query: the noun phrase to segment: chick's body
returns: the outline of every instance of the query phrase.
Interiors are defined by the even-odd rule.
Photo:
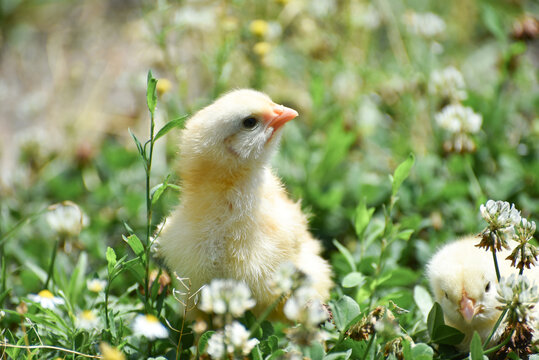
[[[164,259],[169,268],[179,276],[189,278],[192,293],[215,278],[230,278],[243,281],[249,286],[257,303],[255,312],[263,310],[274,301],[279,294],[272,293],[269,284],[274,273],[281,264],[290,261],[314,280],[314,285],[321,299],[327,299],[331,285],[329,264],[320,257],[320,244],[308,231],[306,218],[302,213],[299,204],[289,199],[280,181],[272,172],[267,163],[279,140],[281,125],[298,115],[295,111],[274,103],[264,94],[250,90],[237,90],[224,96],[189,119],[181,135],[179,172],[182,180],[182,190],[179,206],[166,221],[159,238],[158,254]]]
[[[488,337],[501,312],[496,307],[500,305],[496,299],[497,291],[497,280],[491,252],[474,246],[480,242],[477,237],[469,236],[444,246],[436,253],[427,266],[427,275],[435,299],[442,307],[446,323],[451,326],[456,328],[465,334],[465,338],[459,346],[460,350],[468,350],[474,331],[477,331],[483,342]],[[510,267],[510,261],[506,260],[510,253],[509,249],[498,253],[497,256],[501,277],[507,277],[514,273],[518,273],[517,269]],[[503,326],[500,326],[492,340],[496,341],[503,331]]]

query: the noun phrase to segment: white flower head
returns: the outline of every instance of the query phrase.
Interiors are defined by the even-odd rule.
[[[70,201],[64,201],[64,202],[50,206],[46,215],[46,219],[50,227],[57,233],[64,236],[76,236],[79,234],[83,227],[87,226],[89,221],[87,217],[78,205]]]
[[[539,295],[537,286],[531,283],[525,275],[517,275],[513,274],[507,278],[502,278],[498,286],[498,294],[497,299],[501,304],[500,309],[508,308],[509,312],[508,315],[509,321],[516,322],[523,322],[528,320],[532,314],[531,313],[539,299]]]
[[[428,12],[424,13],[418,13],[411,11],[409,11],[404,14],[404,22],[407,27],[409,32],[428,39],[435,37],[444,32],[446,27],[444,20],[437,15],[433,13]]]
[[[95,279],[87,280],[87,287],[89,291],[97,293],[102,292],[105,288],[107,284],[107,282],[106,280],[96,279],[98,278]]]
[[[62,305],[66,302],[61,297],[56,297],[48,290],[44,289],[37,294],[31,294],[27,297],[32,301],[40,304],[42,308],[50,309],[54,309],[58,305]]]
[[[482,122],[482,116],[474,112],[471,108],[462,106],[461,104],[452,104],[443,108],[442,111],[435,115],[435,120],[440,127],[452,133],[476,133],[480,130]]]
[[[515,225],[515,231],[517,236],[521,242],[526,242],[531,241],[533,237],[536,230],[536,225],[534,221],[529,221],[525,218],[522,217],[519,222]]]
[[[382,21],[382,17],[380,13],[374,5],[370,4],[366,4],[358,2],[353,2],[350,4],[349,19],[350,23],[354,26],[364,28],[368,30],[373,30],[379,27]]]
[[[150,340],[153,340],[159,338],[166,338],[168,335],[168,331],[165,326],[160,323],[157,317],[149,314],[143,315],[141,314],[136,316],[132,325],[133,329],[134,335],[139,336],[143,336]]]
[[[294,292],[294,293],[286,302],[283,310],[286,317],[291,320],[299,322],[307,326],[315,326],[328,319],[328,314],[318,296],[316,290],[309,286],[302,286]]]
[[[287,262],[282,263],[273,275],[272,279],[270,280],[269,284],[272,290],[276,294],[285,294],[302,285],[310,284],[310,279],[300,270],[291,262],[287,261]]]
[[[208,339],[207,348],[207,353],[213,358],[217,359],[221,359],[225,353],[226,349],[225,348],[225,340],[224,335],[221,331],[217,331]]]
[[[430,92],[443,98],[449,99],[452,101],[460,101],[466,99],[467,96],[465,88],[465,83],[462,74],[454,67],[450,66],[441,70],[437,70],[433,71],[430,77],[429,88]]]
[[[76,321],[77,327],[83,329],[87,330],[91,330],[95,329],[98,325],[99,324],[99,320],[94,311],[92,310],[85,310],[81,312],[77,315]]]
[[[229,313],[236,317],[243,315],[245,311],[253,307],[257,303],[251,296],[251,292],[249,288],[245,283],[236,281],[231,279],[215,279],[209,284],[204,286],[201,291],[201,296],[199,306],[198,304],[199,309],[207,313],[224,314]]]
[[[520,212],[516,209],[514,204],[510,204],[504,201],[487,200],[486,204],[480,206],[480,212],[485,221],[489,224],[489,228],[493,230],[510,228],[511,230],[520,223],[521,219]]]
[[[219,331],[213,334],[208,341],[208,346],[207,353],[213,358],[222,358],[225,353],[235,355],[239,358],[242,358],[250,353],[253,348],[260,342],[256,339],[249,339],[250,333],[242,324],[234,320],[231,324],[225,326],[224,330]]]

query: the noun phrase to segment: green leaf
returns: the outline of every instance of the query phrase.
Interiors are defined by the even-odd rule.
[[[344,277],[342,281],[342,286],[346,288],[350,288],[363,285],[364,281],[365,283],[365,279],[364,277],[361,273],[357,272],[351,272]]]
[[[72,273],[70,277],[69,285],[66,294],[69,299],[71,303],[76,304],[80,294],[86,284],[85,277],[87,266],[88,260],[87,262],[88,257],[86,252],[81,252],[76,266]]]
[[[500,16],[496,10],[491,6],[485,3],[481,9],[481,17],[484,24],[487,29],[496,37],[498,41],[504,43],[507,41],[506,32],[503,25],[502,20]]]
[[[314,360],[323,360],[325,353],[324,349],[321,343],[315,341],[306,349],[304,350],[307,350],[307,354],[305,354],[309,359]]]
[[[270,348],[272,353],[278,350],[278,338],[276,335],[272,335],[268,337],[268,344]]]
[[[161,128],[157,133],[154,138],[154,142],[166,134],[174,128],[179,127],[180,127],[184,124],[186,117],[187,119],[187,114],[183,116],[170,121]]]
[[[414,232],[414,230],[412,229],[408,229],[402,231],[397,234],[398,239],[404,240],[407,241],[409,240],[411,236]]]
[[[142,258],[145,258],[144,247],[140,239],[134,234],[133,234],[126,238],[123,234],[122,237],[129,245],[135,254],[136,255]]]
[[[407,268],[397,267],[398,268],[392,269],[385,273],[378,279],[377,286],[391,287],[400,286],[406,286],[414,284],[416,282],[419,275],[415,272]]]
[[[277,349],[276,351],[271,354],[271,355],[266,358],[266,360],[271,360],[282,359],[283,357],[286,353],[283,349]]]
[[[352,271],[356,271],[357,270],[355,262],[352,255],[346,247],[345,247],[341,244],[335,239],[334,238],[333,243],[345,258],[350,267]]]
[[[431,296],[429,292],[423,287],[417,284],[414,288],[413,296],[415,302],[423,316],[425,320],[427,319],[429,312],[433,305],[433,301]]]
[[[412,347],[411,352],[411,359],[416,360],[432,360],[433,358],[434,353],[433,349],[426,344],[422,343],[419,343]]]
[[[261,351],[259,345],[256,345],[251,352],[252,358],[252,360],[263,360],[263,356]]]
[[[352,349],[347,350],[349,351],[337,353],[332,353],[327,355],[322,359],[325,360],[345,360],[349,359],[352,354]]]
[[[448,345],[456,345],[462,342],[465,336],[463,333],[456,329],[445,324],[443,315],[443,311],[439,303],[435,302],[428,316],[427,321],[427,328],[432,341],[439,344]]]
[[[131,130],[132,129],[128,129],[128,130],[134,141],[136,145],[138,151],[142,158],[145,160],[145,152],[140,141],[139,140],[136,136]]]
[[[482,343],[481,339],[479,335],[475,330],[474,332],[470,346],[470,360],[483,360],[483,354]]]
[[[396,169],[393,175],[392,180],[392,198],[396,195],[399,189],[404,181],[409,175],[411,169],[414,163],[415,159],[414,155],[411,153],[406,160],[399,165]]]
[[[205,353],[207,344],[209,339],[215,332],[216,331],[208,331],[201,335],[201,336],[199,340],[197,350],[198,348],[198,353],[201,354]]]
[[[436,302],[435,301],[428,315],[427,320],[427,327],[429,334],[432,340],[433,334],[434,336],[435,329],[445,324],[443,316],[443,311],[440,304]]]
[[[109,275],[113,274],[113,272],[117,262],[117,258],[115,253],[113,249],[111,247],[107,247],[106,254],[106,255],[108,270]]]
[[[355,228],[357,238],[362,240],[363,234],[369,223],[375,210],[374,208],[367,208],[366,201],[364,197],[360,204],[356,207],[355,218]]]
[[[157,79],[153,78],[151,70],[148,72],[147,83],[147,105],[149,110],[152,115],[154,114],[157,101],[157,97],[156,90]]]
[[[358,303],[355,300],[345,295],[337,301],[331,301],[330,304],[333,313],[334,321],[338,330],[342,332],[348,329],[349,324],[360,314],[360,308]]]
[[[460,344],[463,340],[466,335],[454,328],[447,325],[442,325],[434,330],[434,336],[430,339],[436,343],[446,345],[456,345]]]

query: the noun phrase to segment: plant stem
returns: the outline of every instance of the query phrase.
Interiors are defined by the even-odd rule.
[[[495,268],[496,275],[497,277],[497,281],[499,282],[501,278],[498,264],[497,259],[495,246],[497,241],[496,237],[499,235],[493,231],[490,232],[491,241],[492,241],[491,245],[491,249],[493,256],[493,260]]]
[[[503,320],[508,310],[506,309],[504,309],[494,326],[491,332],[487,338],[483,345],[483,347],[486,347],[489,343],[497,329]]]
[[[149,304],[151,297],[149,286],[149,260],[151,245],[151,231],[152,209],[152,201],[150,191],[150,182],[152,161],[154,144],[154,130],[155,124],[153,110],[150,113],[150,144],[149,153],[146,159],[146,204],[147,218],[146,245],[145,250],[146,254],[145,263],[145,282],[144,286],[145,292],[145,307],[147,314],[149,311]]]
[[[250,337],[253,337],[255,332],[259,327],[261,324],[271,313],[277,306],[285,297],[287,294],[283,293],[268,307],[266,308],[262,314],[257,320],[255,324],[251,327],[250,332]]]
[[[524,246],[523,246],[520,251],[521,257],[521,265],[522,265],[519,271],[519,275],[523,275],[524,270],[525,258],[525,253]]]
[[[109,318],[108,302],[110,287],[111,279],[109,278],[107,282],[107,285],[105,291],[105,305],[104,303],[105,309],[105,315],[106,325],[106,329],[110,329]]]
[[[507,344],[510,340],[514,332],[514,329],[513,329],[507,338],[501,343],[493,347],[483,351],[484,354],[487,355],[491,353],[496,351]],[[486,345],[487,344],[483,345],[486,346]]]
[[[367,345],[367,347],[363,356],[362,359],[363,360],[367,359],[368,354],[373,343],[376,335],[374,334],[372,334],[370,339]]]
[[[184,307],[184,311],[182,319],[182,324],[180,330],[180,334],[179,336],[177,349],[176,356],[176,360],[179,360],[182,349],[182,345],[181,342],[183,335],[184,326],[185,322],[185,318],[187,313],[187,307]],[[197,359],[198,357],[198,347],[197,349]]]
[[[48,286],[50,281],[53,276],[54,267],[56,255],[58,247],[60,241],[61,240],[57,239],[54,245],[53,251],[51,257],[51,259],[49,267],[46,281],[44,285],[44,289],[48,289]]]
[[[496,251],[493,246],[491,249],[492,250],[493,258],[495,268],[496,276],[499,283],[501,277],[500,274],[498,263],[497,260]]]

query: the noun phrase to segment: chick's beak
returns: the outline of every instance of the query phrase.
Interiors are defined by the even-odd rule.
[[[299,115],[297,111],[282,105],[274,105],[273,112],[270,116],[268,120],[268,125],[274,129],[274,133],[277,130],[287,122],[293,119]]]
[[[472,299],[468,298],[467,294],[464,292],[460,301],[460,308],[459,310],[463,317],[467,323],[470,323],[478,311],[478,309],[476,309],[474,303],[476,302]]]

